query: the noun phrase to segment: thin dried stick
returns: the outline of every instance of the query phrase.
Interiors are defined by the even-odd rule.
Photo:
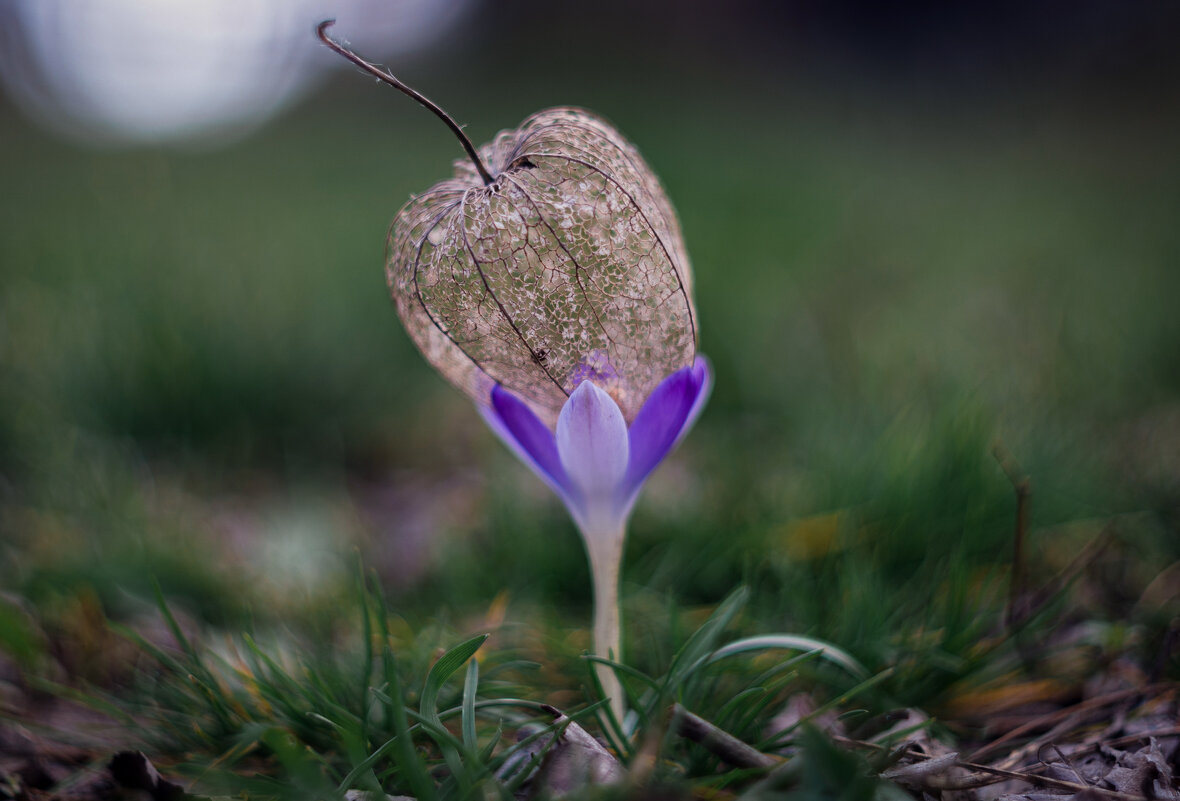
[[[1074,757],[1083,756],[1098,751],[1104,747],[1116,748],[1137,742],[1149,740],[1153,738],[1164,739],[1175,737],[1180,737],[1180,726],[1146,731],[1113,739],[1099,741],[1079,746],[1070,755]]]
[[[1012,751],[997,763],[998,768],[1012,768],[1022,763],[1031,754],[1037,753],[1050,744],[1076,728],[1085,720],[1086,714],[1075,710],[1069,715],[1043,734],[1027,742],[1023,746]]]
[[[702,745],[709,751],[734,767],[752,769],[764,769],[774,767],[781,763],[782,759],[763,753],[706,720],[689,711],[679,704],[674,704],[671,710],[678,734]]]
[[[468,137],[455,120],[439,106],[417,91],[402,82],[389,72],[366,60],[328,36],[327,29],[336,23],[333,18],[319,23],[316,29],[318,37],[329,48],[365,71],[402,92],[429,110],[442,120],[459,140],[463,148],[473,163],[486,186],[494,183],[494,179]]]
[[[1014,771],[981,764],[972,761],[956,759],[953,766],[997,777],[997,780],[1015,780],[1038,786],[1071,790],[1076,792],[1087,791],[1118,801],[1150,801],[1145,796],[1129,794],[1103,788],[1039,775],[1034,773]],[[921,783],[931,789],[946,790],[970,789],[995,782],[979,781],[980,777],[968,777],[960,781],[946,782],[936,781],[936,776],[922,776],[914,775],[914,779],[921,779]],[[888,750],[878,744],[836,736],[835,740],[859,747],[882,751]],[[922,752],[911,748],[906,751],[906,755],[925,756]]]
[[[1020,469],[1003,446],[997,443],[993,448],[993,456],[1012,484],[1016,494],[1017,503],[1012,556],[1012,572],[1009,590],[1009,595],[1004,618],[1005,625],[1010,629],[1027,617],[1022,609],[1018,619],[1017,607],[1025,593],[1024,562],[1024,545],[1026,537],[1028,517],[1028,501],[1031,490],[1029,478]]]
[[[1071,757],[1079,757],[1098,751],[1103,747],[1117,747],[1154,738],[1161,739],[1180,736],[1180,726],[1153,730],[1081,746],[1072,752]],[[971,789],[1000,781],[1000,777],[983,778],[977,777],[975,781],[966,781],[960,784],[942,787],[942,789],[951,790]],[[1028,754],[1028,745],[1008,757],[997,767],[1003,769],[1010,767],[1014,757],[1021,754]],[[1031,774],[1037,773],[1050,765],[1042,762],[1029,766],[1025,769]]]
[[[1069,767],[1080,783],[1088,785],[1089,784],[1071,759],[1064,754],[1058,745],[1054,743],[1050,746],[1062,763]],[[1041,763],[1047,765],[1051,764],[1042,758]]]
[[[1075,714],[1101,708],[1137,695],[1147,693],[1163,685],[1149,686],[1142,688],[1133,688],[1110,693],[1083,701],[1073,706],[1055,711],[1030,720],[980,748],[971,754],[970,759],[978,760],[987,754],[991,754],[1002,746],[1043,726],[1054,724]]]
[[[987,773],[1007,779],[1014,779],[1038,786],[1053,787],[1077,792],[1088,791],[1113,799],[1121,801],[1148,801],[1145,796],[1130,794],[1091,785],[1083,784],[1052,778],[1031,773],[1023,773],[961,760],[955,763],[961,767],[980,772]]]

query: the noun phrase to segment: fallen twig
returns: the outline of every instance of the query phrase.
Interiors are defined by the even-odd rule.
[[[997,443],[993,448],[993,456],[1013,486],[1016,493],[1016,517],[1013,540],[1012,565],[1008,600],[1005,610],[1004,623],[1010,629],[1027,618],[1026,610],[1022,608],[1018,611],[1025,594],[1024,565],[1023,553],[1027,530],[1028,506],[1030,491],[1030,480],[1020,469],[1003,446]]]
[[[1002,780],[1014,780],[1041,787],[1050,787],[1078,792],[1086,791],[1117,801],[1150,801],[1146,796],[1126,793],[1097,786],[1043,776],[1036,773],[1009,770],[960,759],[930,758],[917,749],[909,748],[904,751],[905,755],[919,757],[926,761],[937,760],[940,769],[944,771],[951,767],[963,768],[978,774],[987,774],[996,779],[992,780],[977,775],[951,781],[943,781],[937,773],[911,769],[904,778],[911,784],[919,784],[929,789],[942,791],[973,789]],[[878,744],[844,737],[834,737],[837,741],[850,745],[877,751],[887,751],[885,747]]]
[[[1007,779],[1019,780],[1036,786],[1051,787],[1079,792],[1087,791],[1121,801],[1148,801],[1147,796],[1129,794],[1092,785],[1078,783],[1039,775],[1032,773],[1025,773],[1003,769],[966,761],[957,761],[958,766],[979,772],[987,773]]]
[[[985,755],[993,753],[1003,746],[1042,727],[1055,724],[1073,715],[1098,709],[1140,694],[1147,694],[1154,690],[1166,686],[1161,684],[1122,690],[1088,699],[1072,706],[1056,710],[1028,721],[978,749],[969,756],[971,760],[980,760]]]
[[[709,751],[734,767],[752,769],[764,769],[774,767],[781,763],[782,759],[763,753],[706,720],[689,711],[679,704],[674,704],[671,711],[677,733],[704,746]]]

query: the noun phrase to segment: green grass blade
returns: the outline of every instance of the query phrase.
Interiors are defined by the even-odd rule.
[[[200,664],[199,654],[184,634],[168,606],[159,581],[153,576],[152,585],[157,605],[166,622],[167,627],[183,650],[195,663]]]
[[[652,689],[659,690],[659,682],[636,668],[602,657],[597,656],[590,654],[584,654],[583,658],[591,662],[606,665],[620,675],[633,678]]]
[[[468,753],[478,753],[475,710],[475,703],[479,680],[479,661],[472,659],[468,664],[468,668],[465,680],[462,702],[461,723],[464,746]]]
[[[722,602],[705,623],[700,626],[688,639],[675,656],[663,683],[663,693],[667,694],[683,684],[686,679],[700,666],[707,655],[713,650],[714,644],[721,633],[731,622],[748,600],[750,591],[744,587],[739,587]]]
[[[739,654],[772,649],[793,650],[809,653],[818,652],[819,656],[843,668],[858,680],[869,677],[869,671],[849,654],[841,649],[825,641],[803,635],[787,634],[772,634],[745,638],[725,645],[706,657],[706,663],[711,664],[725,658]]]
[[[419,712],[422,717],[434,720],[438,720],[437,703],[438,695],[447,679],[467,662],[485,642],[489,635],[483,634],[470,639],[449,650],[431,667],[422,691]]]
[[[888,679],[894,673],[893,669],[889,668],[861,682],[846,692],[819,706],[812,712],[800,720],[781,730],[770,735],[765,742],[757,746],[759,750],[768,751],[776,750],[784,745],[786,736],[790,734],[799,727],[810,722],[829,711],[845,704],[853,698],[857,696]]]
[[[600,727],[609,744],[620,755],[629,758],[628,738],[623,727],[623,721],[619,721],[610,705],[604,702],[606,694],[591,660],[587,659],[588,676],[593,697],[602,699],[592,706],[599,709],[598,715]]]
[[[369,688],[372,683],[372,674],[374,666],[373,642],[374,636],[372,615],[368,589],[363,566],[358,556],[357,583],[356,589],[358,602],[362,613],[362,651],[361,680],[359,685],[360,735],[363,742],[367,744],[369,736]]]
[[[393,738],[395,759],[399,767],[399,771],[409,785],[414,796],[420,801],[432,801],[437,797],[435,785],[414,748],[400,681],[398,677],[395,664],[395,669],[391,671],[390,704],[396,736]]]

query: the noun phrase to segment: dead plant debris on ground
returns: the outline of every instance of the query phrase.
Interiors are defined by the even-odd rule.
[[[1153,683],[1100,692],[1048,710],[1034,704],[1019,724],[1014,710],[1007,713],[1005,727],[979,743],[963,738],[954,748],[931,734],[930,718],[919,710],[899,710],[849,732],[834,715],[813,720],[836,745],[866,755],[880,776],[924,801],[1180,801],[1180,688],[1174,683]],[[60,699],[43,696],[24,705],[21,716],[0,725],[0,800],[9,801],[108,801],[129,798],[175,801],[186,794],[181,784],[159,773],[144,753],[124,749],[134,734],[107,727],[92,713]],[[670,709],[678,735],[694,740],[730,766],[771,773],[789,766],[795,753],[761,754],[686,709]],[[603,748],[554,748],[539,768],[533,787],[558,796],[600,781],[601,771],[569,764],[582,754],[609,755]],[[793,697],[785,714],[806,717],[810,700],[804,695]],[[76,745],[85,732],[103,732],[107,745]],[[619,769],[610,770],[610,783],[627,783],[629,777]],[[562,781],[547,780],[558,771]]]

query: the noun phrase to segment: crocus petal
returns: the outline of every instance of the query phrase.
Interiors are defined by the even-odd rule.
[[[629,430],[630,457],[623,488],[628,509],[646,478],[665,457],[691,427],[702,410],[711,388],[712,377],[706,359],[698,357],[693,366],[677,371],[658,385],[638,413]]]
[[[586,523],[587,519],[611,516],[617,511],[620,486],[627,469],[629,450],[627,426],[621,411],[613,398],[590,381],[584,381],[572,393],[560,412],[556,434],[557,451],[571,486],[577,491],[580,508],[574,513],[585,518],[578,523]]]
[[[711,387],[711,373],[705,360],[699,356],[694,365],[672,374],[657,386],[637,415],[630,429],[630,460],[627,473],[627,484],[642,482],[687,432],[703,408]]]
[[[678,437],[683,438],[691,428],[702,411],[710,395],[713,382],[713,376],[707,359],[703,356],[698,355],[695,359],[692,368],[694,375],[698,377],[699,387],[696,398]]]
[[[568,503],[570,490],[569,481],[560,459],[554,435],[526,404],[512,393],[497,385],[491,391],[491,405],[479,407],[479,411],[489,426],[513,452]]]

